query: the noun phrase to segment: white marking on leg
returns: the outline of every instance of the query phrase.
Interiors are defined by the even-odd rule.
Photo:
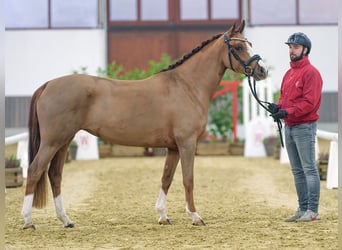
[[[73,224],[72,223],[66,214],[66,212],[63,203],[62,197],[63,196],[59,195],[55,198],[54,199],[55,209],[57,217],[57,218],[63,222],[63,226],[65,227],[71,224]]]
[[[22,211],[22,215],[24,219],[25,224],[24,227],[27,226],[32,225],[32,211],[33,199],[34,195],[32,194],[28,195],[27,194],[24,198],[23,206]]]
[[[187,214],[192,218],[192,222],[193,224],[199,222],[203,222],[202,218],[201,218],[197,212],[191,212],[188,207],[188,203],[186,203],[186,205],[185,209]]]
[[[166,195],[162,188],[160,190],[159,197],[158,198],[155,207],[160,216],[159,221],[159,222],[163,220],[167,220],[168,218],[166,212],[165,203],[166,205]]]

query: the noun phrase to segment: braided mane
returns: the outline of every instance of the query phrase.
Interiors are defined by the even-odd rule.
[[[217,34],[210,39],[203,41],[200,45],[195,48],[190,52],[184,55],[183,58],[179,59],[176,63],[169,65],[168,68],[162,70],[159,72],[163,72],[168,71],[174,69],[182,64],[191,57],[198,52],[204,47],[213,41],[217,39],[223,35],[221,34]]]

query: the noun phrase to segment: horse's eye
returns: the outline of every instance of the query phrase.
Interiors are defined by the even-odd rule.
[[[235,45],[235,50],[239,52],[243,51],[243,47],[241,45],[237,45],[236,47]]]

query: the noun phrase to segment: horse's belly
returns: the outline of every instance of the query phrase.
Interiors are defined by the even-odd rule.
[[[176,145],[173,136],[170,136],[168,132],[162,133],[156,130],[153,131],[141,129],[134,129],[118,130],[115,128],[113,129],[100,129],[97,135],[106,141],[116,144],[124,145],[129,146],[155,147],[165,147],[172,148],[176,147]]]

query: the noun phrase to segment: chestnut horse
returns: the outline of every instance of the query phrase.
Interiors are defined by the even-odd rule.
[[[57,218],[61,220],[64,227],[74,227],[66,213],[61,196],[61,183],[63,167],[69,143],[77,132],[82,129],[115,144],[146,147],[163,147],[168,149],[162,176],[160,192],[156,204],[156,209],[160,216],[159,224],[170,224],[165,205],[168,192],[179,160],[181,164],[186,205],[185,210],[192,219],[192,225],[206,225],[196,210],[193,195],[193,178],[194,158],[198,140],[205,130],[208,114],[209,103],[219,84],[226,68],[251,76],[257,81],[267,78],[267,70],[260,57],[252,53],[251,44],[241,35],[245,24],[244,20],[238,26],[234,24],[223,34],[219,34],[204,42],[177,62],[166,69],[146,79],[134,81],[114,80],[86,75],[73,75],[57,78],[46,83],[36,90],[32,98],[29,119],[29,165],[22,215],[24,219],[24,228],[35,228],[32,219],[32,207],[42,208],[46,205],[47,195],[46,180],[48,175],[51,186]]]

